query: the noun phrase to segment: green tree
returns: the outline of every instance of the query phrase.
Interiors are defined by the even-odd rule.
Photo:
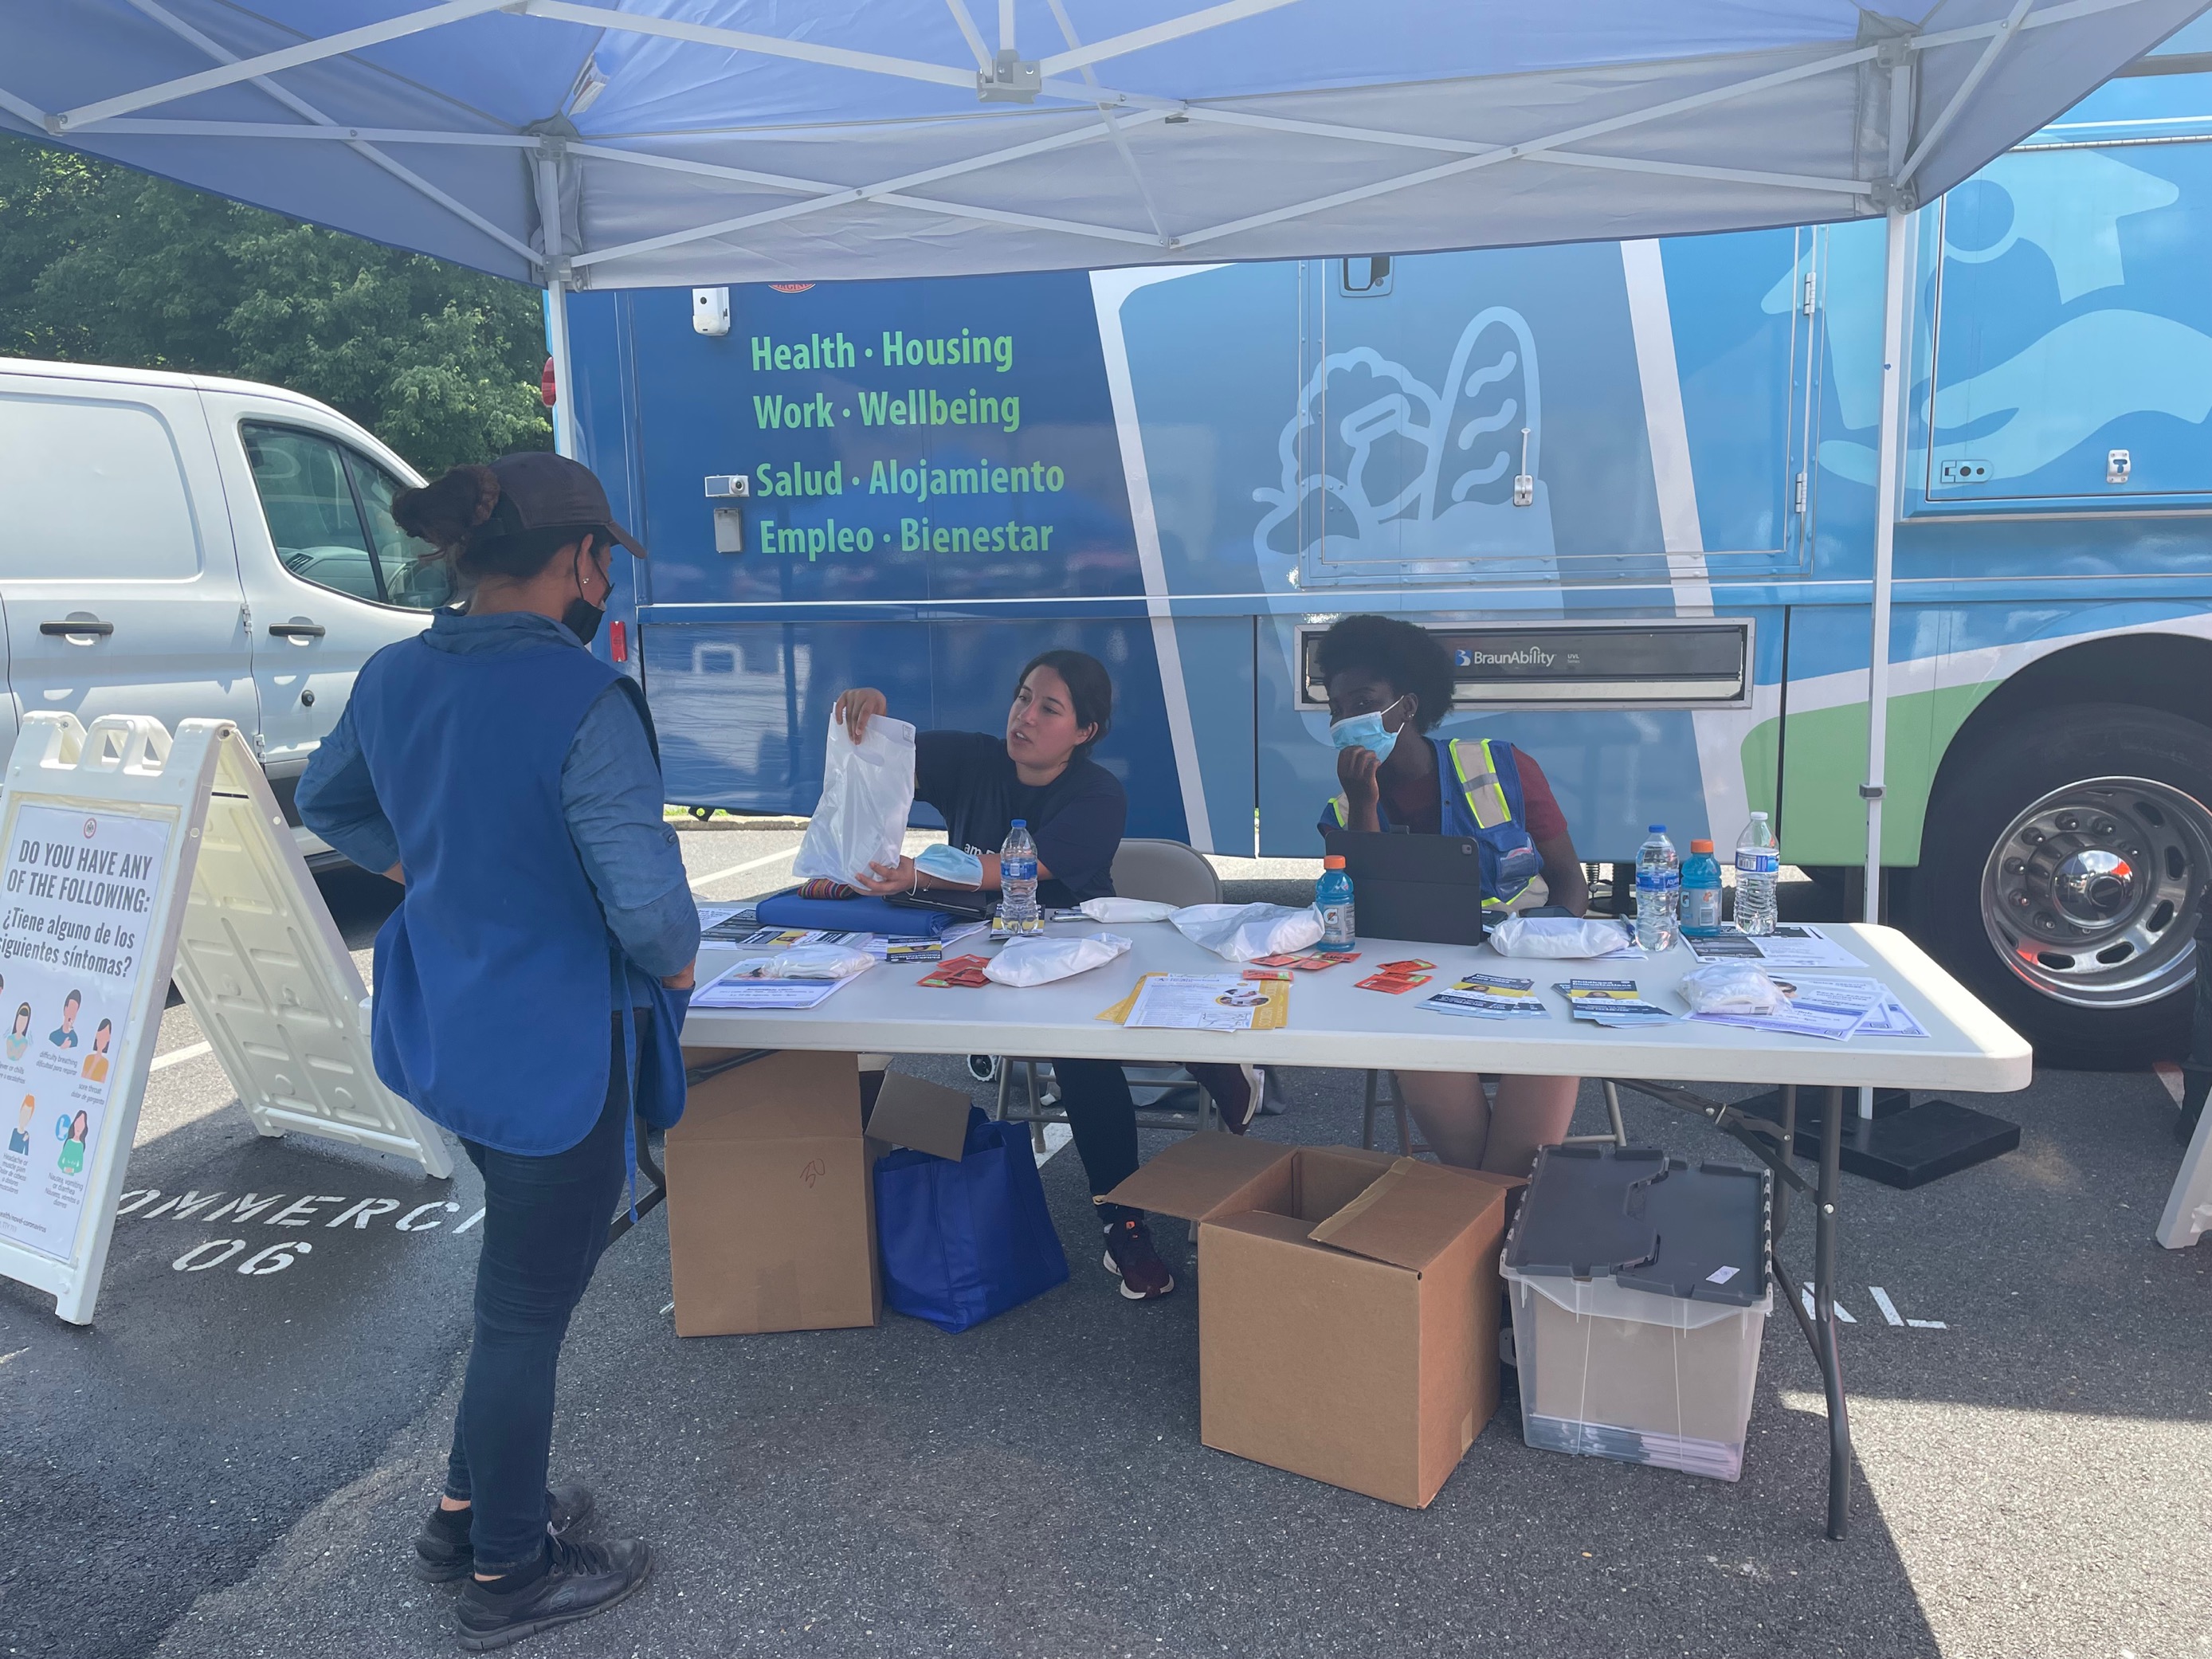
[[[299,222],[70,152],[0,136],[0,355],[227,375],[281,385],[325,402],[366,426],[429,477],[449,465],[550,445],[550,429],[537,386],[544,356],[541,297],[532,288]]]

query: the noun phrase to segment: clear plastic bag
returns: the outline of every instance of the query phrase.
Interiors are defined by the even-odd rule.
[[[793,867],[796,880],[826,878],[845,884],[868,872],[871,863],[895,867],[901,857],[904,834],[914,797],[915,727],[879,714],[868,720],[863,738],[856,744],[833,714],[829,730],[823,790]]]
[[[1170,920],[1176,908],[1165,902],[1116,896],[1105,896],[1085,901],[1079,907],[1085,915],[1094,921],[1104,923],[1152,922]]]
[[[983,969],[985,976],[994,982],[1012,987],[1029,987],[1051,983],[1108,963],[1132,949],[1132,940],[1108,932],[1078,937],[1030,936],[1009,942]]]
[[[1324,928],[1320,914],[1311,907],[1299,908],[1261,903],[1240,905],[1207,904],[1185,907],[1174,912],[1170,920],[1187,938],[1230,961],[1249,962],[1261,957],[1302,950],[1319,941]]]
[[[1487,942],[1502,957],[1564,959],[1589,958],[1601,956],[1634,943],[1634,934],[1619,920],[1599,917],[1541,917],[1513,915],[1488,932]]]
[[[1683,976],[1677,989],[1692,1013],[1722,1013],[1766,1016],[1787,1012],[1790,1006],[1784,993],[1759,966],[1742,962],[1716,962],[1701,966]]]
[[[873,957],[866,951],[846,946],[822,945],[793,945],[767,960],[758,976],[771,979],[842,979],[864,972],[875,964]]]

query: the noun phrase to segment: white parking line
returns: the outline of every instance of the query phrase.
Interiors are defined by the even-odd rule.
[[[690,884],[695,893],[723,878],[795,857],[799,848],[794,848],[770,854],[692,879]]]
[[[149,1062],[149,1071],[155,1071],[188,1061],[212,1053],[211,1043],[205,1041],[158,1055]]]

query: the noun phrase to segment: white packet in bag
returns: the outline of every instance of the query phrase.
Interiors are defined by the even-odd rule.
[[[833,713],[828,736],[823,790],[793,867],[795,878],[801,881],[821,877],[848,884],[873,864],[896,866],[914,797],[915,729],[911,724],[879,714],[868,720],[863,739],[856,744]]]
[[[1516,915],[1489,929],[1486,941],[1503,957],[1569,959],[1597,957],[1634,943],[1634,934],[1619,920],[1596,917],[1540,917]]]
[[[867,951],[841,945],[808,945],[792,946],[769,958],[759,970],[758,976],[771,979],[842,979],[864,972],[874,965],[874,957]]]
[[[1759,1016],[1778,1015],[1788,1012],[1790,1006],[1785,994],[1762,968],[1749,963],[1724,961],[1705,964],[1683,975],[1677,990],[1693,1013],[1723,1013]]]
[[[1312,907],[1299,908],[1261,903],[1242,905],[1209,904],[1185,907],[1174,912],[1170,919],[1185,937],[1227,960],[1248,963],[1261,957],[1301,950],[1319,941],[1324,930],[1322,917]]]
[[[1116,896],[1106,896],[1085,901],[1077,907],[1090,919],[1104,923],[1155,922],[1171,919],[1176,907],[1164,902]]]
[[[994,982],[1012,987],[1029,987],[1051,983],[1108,963],[1132,950],[1132,940],[1116,934],[1102,933],[1077,938],[1026,937],[1009,942],[983,969],[985,976]]]

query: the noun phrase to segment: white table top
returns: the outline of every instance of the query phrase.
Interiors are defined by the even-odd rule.
[[[1109,965],[1043,988],[921,988],[928,964],[877,965],[811,1011],[692,1011],[683,1031],[686,1046],[1110,1059],[1169,1063],[1218,1060],[1303,1066],[1644,1078],[1692,1082],[1864,1086],[1992,1092],[2024,1089],[2033,1079],[2031,1048],[1900,932],[1886,927],[1821,923],[1822,931],[1863,959],[1866,975],[1883,980],[1930,1034],[1927,1039],[1861,1036],[1841,1042],[1680,1019],[1656,1028],[1609,1029],[1572,1020],[1552,983],[1571,977],[1632,978],[1650,999],[1680,1012],[1674,985],[1697,962],[1681,945],[1641,961],[1503,959],[1490,948],[1360,939],[1358,962],[1292,977],[1287,1029],[1235,1033],[1126,1028],[1094,1018],[1126,995],[1145,972],[1238,973],[1241,968],[1201,949],[1163,921],[1101,929],[1097,923],[1053,924],[1054,934],[1113,931],[1133,939],[1134,949]],[[1422,1011],[1421,1000],[1474,969],[1534,979],[1551,1018],[1513,1023]],[[1411,956],[1438,963],[1429,984],[1400,996],[1355,988],[1378,964]],[[697,976],[702,984],[749,951],[711,945],[702,950]],[[948,955],[994,953],[980,933],[954,945]]]

